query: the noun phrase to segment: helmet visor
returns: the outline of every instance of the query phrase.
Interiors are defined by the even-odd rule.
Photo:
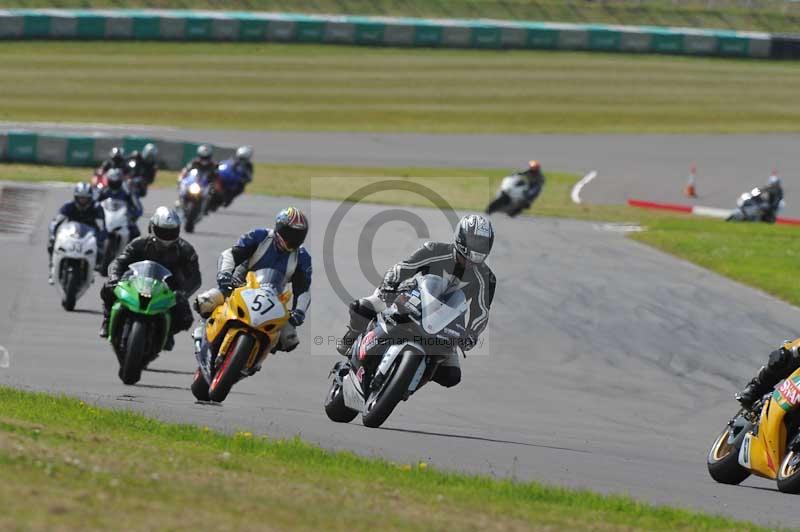
[[[306,228],[293,228],[289,226],[284,226],[277,230],[276,233],[282,245],[285,249],[290,251],[295,250],[304,242],[308,229]]]
[[[92,202],[92,198],[89,196],[75,196],[75,203],[80,209],[84,210],[90,206]]]
[[[165,244],[170,244],[174,242],[178,239],[180,231],[180,227],[168,228],[153,226],[152,232],[154,236]]]

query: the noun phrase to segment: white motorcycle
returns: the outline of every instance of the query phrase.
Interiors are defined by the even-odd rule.
[[[62,300],[62,305],[65,310],[72,311],[77,301],[94,281],[94,270],[98,253],[96,237],[93,229],[85,225],[75,222],[66,222],[60,226],[56,236],[53,249],[51,274]]]
[[[525,207],[526,199],[526,194],[528,191],[529,185],[526,179],[518,175],[512,175],[504,178],[501,183],[500,188],[494,200],[489,204],[485,211],[487,215],[496,212],[515,213],[519,211],[521,207]]]
[[[109,265],[124,248],[128,243],[130,239],[129,218],[127,205],[125,201],[108,198],[101,203],[105,216],[105,223],[107,235],[100,272],[103,277],[107,275]]]
[[[357,338],[350,350],[349,360],[337,363],[331,371],[333,379],[325,400],[325,411],[330,420],[347,424],[361,412],[363,424],[368,427],[378,427],[387,419],[399,402],[406,400],[431,379],[442,362],[462,345],[465,337],[465,317],[468,307],[464,291],[435,274],[415,277],[413,284],[399,294],[391,306],[379,314],[363,334]]]
[[[777,213],[785,207],[785,201],[781,200],[776,209],[772,209],[769,202],[765,197],[761,189],[757,187],[748,192],[743,193],[737,200],[737,207],[726,220],[729,221],[737,221],[760,222],[775,223]]]

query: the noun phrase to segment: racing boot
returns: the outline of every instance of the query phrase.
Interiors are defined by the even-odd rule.
[[[104,315],[102,320],[101,327],[99,333],[99,337],[104,339],[108,338],[108,334],[109,316],[105,314]]]
[[[349,326],[343,337],[338,340],[336,345],[336,349],[342,356],[348,357],[351,349],[360,332],[356,330]]]
[[[172,351],[175,345],[174,334],[170,333],[167,338],[164,345],[164,351]]]
[[[773,387],[764,385],[759,378],[758,375],[747,384],[743,390],[735,394],[735,398],[744,408],[748,410],[752,409],[754,403],[769,391]],[[759,373],[760,376],[761,371]]]

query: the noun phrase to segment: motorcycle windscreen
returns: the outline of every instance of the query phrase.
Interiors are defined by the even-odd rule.
[[[102,208],[106,211],[110,212],[114,212],[122,210],[127,208],[126,202],[121,200],[110,198],[108,198],[101,202]]]
[[[134,263],[130,265],[127,274],[134,277],[142,277],[164,282],[168,278],[172,276],[172,273],[166,267],[156,262],[147,260]]]
[[[72,221],[62,225],[59,229],[58,236],[60,238],[64,236],[72,238],[82,239],[86,237],[89,233],[93,234],[94,230],[91,228],[81,223]]]
[[[424,331],[430,334],[436,334],[462,315],[467,309],[466,299],[463,291],[457,288],[453,289],[445,279],[434,275],[426,275],[418,282],[421,304],[421,323]]]
[[[274,288],[276,294],[282,293],[285,287],[285,274],[278,270],[271,268],[263,268],[253,272],[259,286],[263,287],[270,286]]]

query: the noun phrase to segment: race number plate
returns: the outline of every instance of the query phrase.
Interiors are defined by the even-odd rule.
[[[268,321],[279,319],[285,315],[285,309],[274,292],[262,288],[245,290],[241,293],[241,297],[247,306],[250,316],[250,324],[257,327]]]

